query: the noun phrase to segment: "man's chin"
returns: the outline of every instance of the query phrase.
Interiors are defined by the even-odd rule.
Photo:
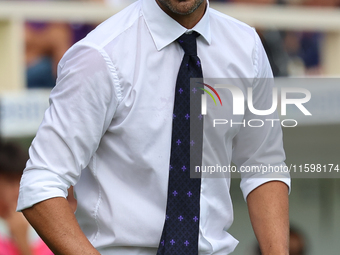
[[[183,1],[179,3],[175,11],[177,12],[174,12],[180,15],[188,15],[194,12],[199,6],[195,5],[194,7],[190,1]]]
[[[178,15],[184,15],[182,16],[188,15],[192,13],[201,5],[203,1],[199,3],[198,4],[197,0],[174,0],[170,1],[162,0],[158,0],[158,2],[172,12]]]

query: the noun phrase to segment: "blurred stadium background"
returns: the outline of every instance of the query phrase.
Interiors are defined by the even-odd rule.
[[[323,87],[321,82],[312,97],[319,97],[322,119],[306,122],[294,128],[284,128],[284,140],[287,157],[287,164],[340,164],[340,114],[340,95],[337,77],[340,77],[340,0],[244,0],[216,1],[210,0],[211,6],[256,28],[263,42],[276,77],[307,77],[315,79],[332,78],[332,86]],[[38,0],[12,1],[0,1],[0,135],[3,140],[13,140],[18,142],[27,150],[41,121],[44,112],[48,105],[48,95],[55,81],[57,63],[67,48],[84,36],[97,25],[133,1],[124,0],[50,1]],[[292,225],[303,234],[305,242],[306,252],[297,254],[319,255],[324,254],[334,255],[339,254],[340,218],[340,180],[336,178],[324,179],[297,178],[292,180],[292,192],[290,196],[290,216]],[[231,188],[235,213],[235,220],[230,232],[241,242],[233,254],[237,255],[256,254],[256,239],[252,231],[245,203],[239,188],[239,179],[234,179]]]

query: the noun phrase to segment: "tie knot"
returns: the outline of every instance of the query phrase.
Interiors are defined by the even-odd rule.
[[[180,36],[177,40],[180,45],[183,49],[185,53],[185,55],[193,56],[197,56],[197,50],[196,37],[197,37],[200,35],[196,32],[192,32],[194,33],[188,34],[184,33],[184,34]]]

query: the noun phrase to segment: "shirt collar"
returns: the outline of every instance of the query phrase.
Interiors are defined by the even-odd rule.
[[[181,25],[164,12],[157,4],[156,0],[142,0],[142,8],[146,23],[148,27],[156,46],[157,50],[159,51],[174,41],[184,33],[192,30],[198,32],[205,40],[209,45],[211,42],[210,20],[209,17],[209,1],[207,1],[207,6],[205,14],[199,22],[193,28],[189,30]]]

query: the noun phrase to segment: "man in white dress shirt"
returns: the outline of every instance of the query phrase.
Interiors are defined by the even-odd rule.
[[[253,78],[254,105],[258,109],[268,109],[271,87],[264,83],[273,76],[258,35],[254,30],[245,24],[209,8],[207,0],[141,0],[129,6],[100,25],[84,39],[72,47],[59,63],[57,84],[51,94],[49,108],[30,149],[30,156],[21,183],[18,207],[49,246],[56,254],[151,255],[156,254],[163,228],[166,208],[174,94],[177,74],[184,54],[176,39],[184,33],[194,31],[201,35],[197,38],[198,55],[202,63],[203,77],[226,78]],[[288,254],[288,192],[290,184],[289,175],[283,173],[275,178],[259,174],[244,175],[241,184],[243,195],[247,202],[253,227],[263,254]],[[260,129],[240,125],[215,129],[212,140],[203,140],[203,165],[230,165],[231,160],[239,167],[267,164],[282,166],[285,159],[282,143],[281,127],[276,121],[273,127],[268,125]],[[201,184],[199,234],[199,254],[230,254],[239,242],[227,232],[234,218],[229,190],[230,178],[202,178]],[[78,202],[77,212],[73,214],[66,200],[67,188],[73,184]],[[226,119],[232,118],[231,102],[225,102],[224,115]],[[205,121],[204,131],[207,136],[211,129]],[[251,113],[246,109],[243,119],[251,118]],[[275,113],[267,118],[277,118]]]

